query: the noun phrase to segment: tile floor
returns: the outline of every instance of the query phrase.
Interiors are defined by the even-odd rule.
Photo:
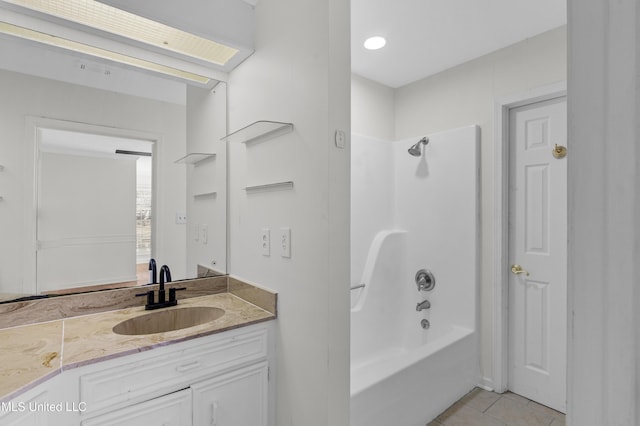
[[[475,388],[431,422],[426,426],[565,426],[565,415],[561,413],[511,392],[499,394]]]

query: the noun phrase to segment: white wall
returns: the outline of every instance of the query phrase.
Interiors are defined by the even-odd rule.
[[[351,119],[352,133],[357,134],[364,135],[385,141],[391,141],[395,139],[395,90],[391,88],[352,73],[351,82]]]
[[[230,173],[229,216],[230,238],[230,274],[273,289],[279,293],[276,338],[278,355],[276,425],[281,426],[347,426],[349,419],[349,262],[349,148],[337,149],[334,143],[334,133],[338,128],[350,136],[349,97],[350,74],[349,53],[349,3],[337,0],[261,0],[256,9],[256,53],[231,73],[228,83],[228,109],[229,131],[235,131],[257,120],[289,121],[295,125],[293,132],[267,141],[248,144],[231,143],[229,149]],[[294,180],[294,189],[247,194],[245,186],[275,182],[283,180]],[[291,258],[283,258],[278,254],[277,231],[284,226],[291,228]],[[271,257],[261,255],[261,228],[271,228]]]
[[[640,151],[638,147],[640,91],[640,64],[638,55],[640,44],[640,8],[635,0],[569,0],[569,50],[568,103],[570,151],[568,158],[569,288],[568,414],[567,425],[639,425],[640,419],[640,295],[638,291],[640,256]]]
[[[24,236],[29,232],[31,212],[25,210],[33,189],[33,177],[26,174],[29,162],[27,144],[33,144],[32,136],[26,134],[27,116],[44,117],[62,120],[135,130],[156,134],[162,137],[154,152],[157,163],[156,185],[162,189],[156,201],[157,256],[159,262],[170,264],[175,279],[185,274],[185,225],[175,225],[175,212],[185,210],[185,191],[186,183],[184,166],[172,162],[183,155],[185,143],[185,106],[155,101],[4,71],[0,71],[0,126],[2,130],[0,148],[0,163],[6,167],[0,174],[0,195],[4,198],[0,203],[0,284],[1,291],[23,289],[31,284],[24,282],[23,255]]]
[[[227,159],[226,142],[220,139],[227,134],[226,99],[226,83],[219,83],[213,91],[196,87],[187,87],[187,154],[198,153],[215,154],[215,157],[210,157],[196,163],[183,166],[187,171],[187,274],[194,277],[197,272],[197,266],[200,265],[226,274],[227,231],[226,218],[227,209],[226,200],[227,191],[226,184],[226,165]]]
[[[393,206],[387,197],[393,193],[394,179],[394,169],[392,159],[392,142],[395,137],[395,90],[352,73],[351,78],[351,128],[352,132],[351,157],[351,189],[352,193],[351,212],[351,285],[360,284],[369,248],[377,232],[382,229],[393,229]],[[358,291],[352,291],[353,302],[357,301]]]
[[[395,132],[398,139],[475,124],[481,127],[481,297],[482,373],[488,386],[492,386],[493,304],[493,272],[494,198],[493,190],[494,156],[494,103],[501,97],[566,80],[566,28],[562,27],[540,35],[428,78],[397,89],[395,95]]]

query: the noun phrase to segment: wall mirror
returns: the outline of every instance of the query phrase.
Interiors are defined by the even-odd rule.
[[[219,139],[226,134],[226,86],[223,82],[212,88],[190,86],[184,82],[118,64],[0,35],[0,176],[0,302],[35,296],[70,293],[149,283],[148,260],[155,257],[158,271],[163,263],[169,265],[174,280],[197,277],[198,273],[226,274],[226,144]]]

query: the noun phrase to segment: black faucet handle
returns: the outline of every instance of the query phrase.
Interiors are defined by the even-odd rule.
[[[147,296],[147,305],[153,305],[154,303],[154,291],[152,290],[148,291],[143,293],[135,294],[136,297]]]
[[[184,287],[180,287],[182,288],[170,288],[169,291],[169,302],[177,301],[176,300],[176,292],[179,291],[185,290],[188,288]]]

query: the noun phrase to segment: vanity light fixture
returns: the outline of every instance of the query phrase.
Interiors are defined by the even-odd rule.
[[[386,44],[386,39],[383,37],[379,36],[375,36],[367,39],[364,43],[364,47],[369,50],[377,50],[385,46]]]
[[[142,69],[206,85],[212,80],[207,77],[170,67],[114,52],[58,37],[0,21],[0,33],[5,34],[40,43],[112,61]]]
[[[192,34],[93,0],[3,0],[3,1],[38,12],[120,36],[135,41],[218,65],[223,66],[238,53],[238,49]]]

